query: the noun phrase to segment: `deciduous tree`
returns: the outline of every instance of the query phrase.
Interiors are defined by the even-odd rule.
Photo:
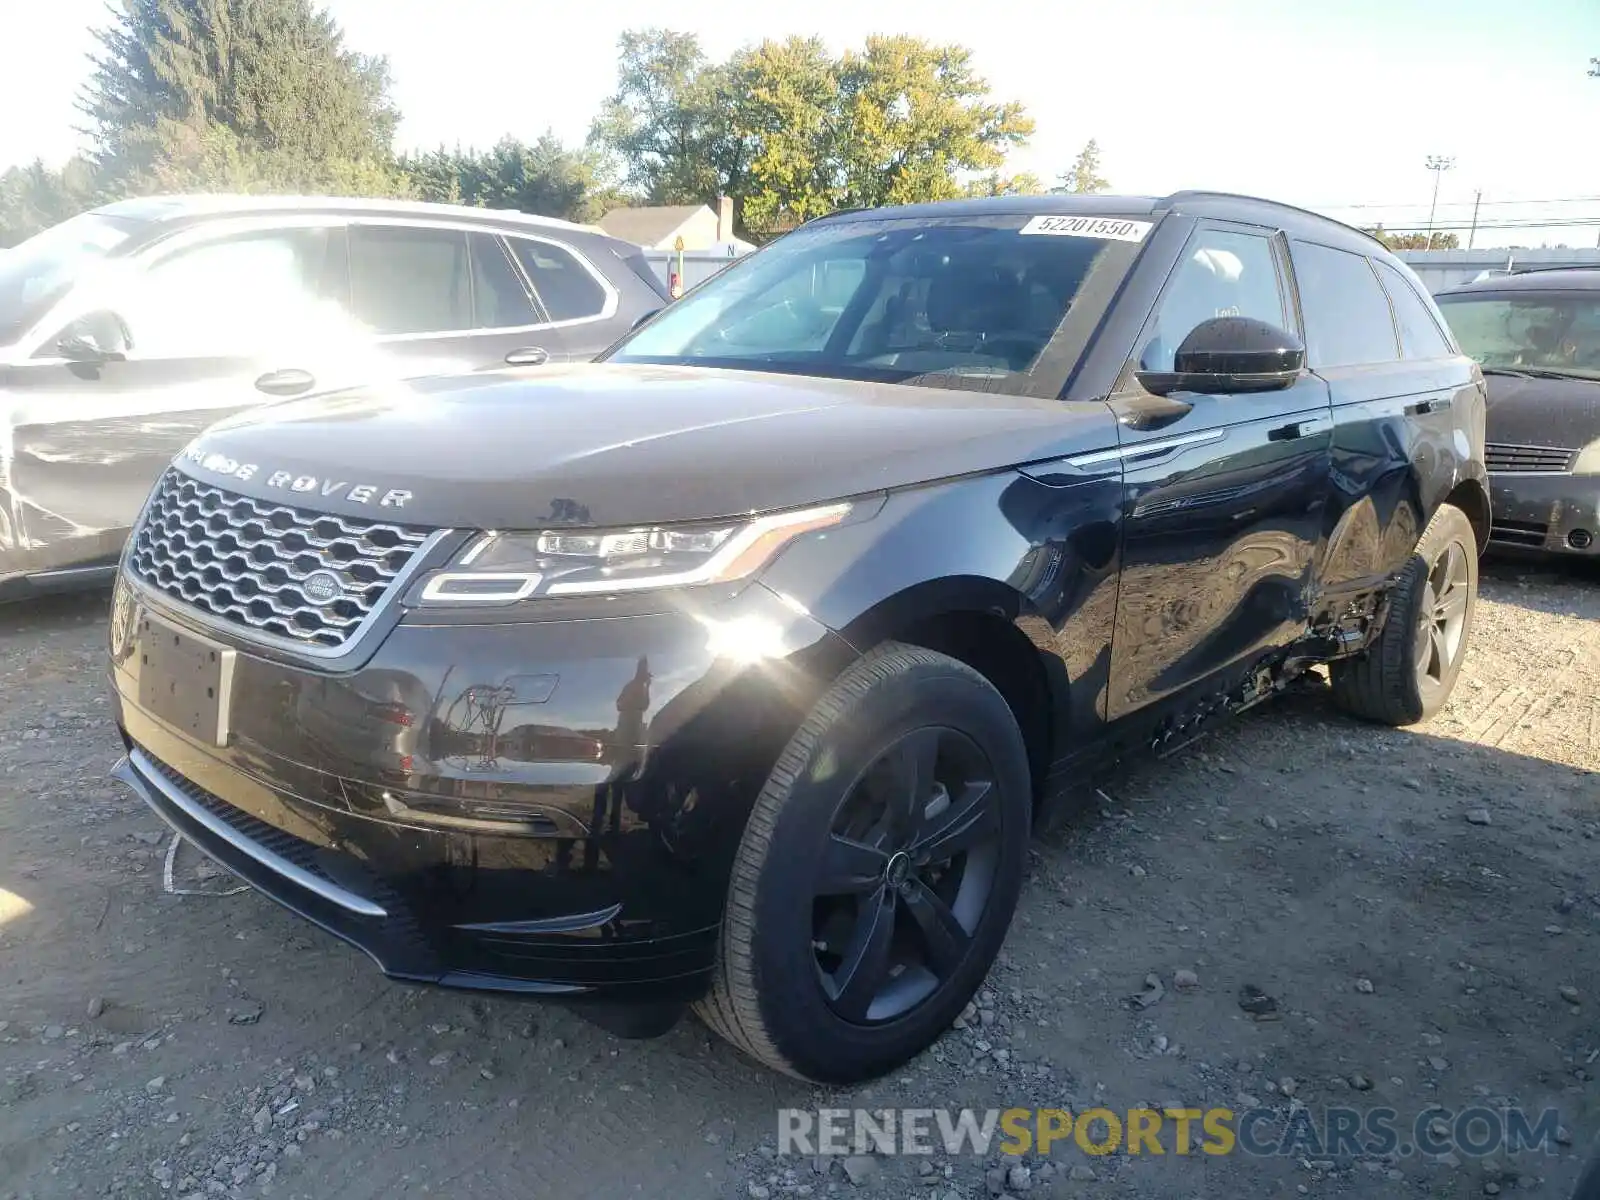
[[[733,197],[738,225],[759,238],[834,209],[942,199],[966,194],[963,178],[974,172],[998,172],[1008,149],[1023,143],[1034,127],[1020,105],[993,102],[965,47],[937,45],[911,36],[871,37],[863,49],[834,58],[816,37],[771,41],[739,51],[723,64],[710,61],[693,35],[655,29],[626,33],[620,41],[619,87],[592,126],[592,143],[615,161],[625,186],[651,203],[712,203],[719,194]]]
[[[1384,230],[1381,225],[1365,230],[1392,250],[1418,250],[1431,248],[1437,250],[1451,250],[1459,248],[1459,236],[1453,232],[1434,232],[1431,236],[1426,232],[1414,232],[1392,233]]]
[[[988,84],[972,67],[970,51],[960,46],[939,46],[912,36],[870,37],[863,52],[847,52],[839,64],[840,96],[836,149],[842,186],[840,204],[849,208],[945,199],[961,195],[958,173],[995,169],[1003,163],[1007,149],[1024,144],[1035,127],[1019,103],[991,103]]]

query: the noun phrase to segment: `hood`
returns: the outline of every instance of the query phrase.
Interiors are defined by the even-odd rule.
[[[1488,390],[1487,441],[1491,443],[1569,448],[1581,448],[1600,438],[1600,381],[1574,379],[1522,378],[1500,375],[1486,375]]]
[[[587,364],[574,367],[413,381],[266,406],[213,426],[180,459],[183,470],[234,490],[322,511],[464,528],[521,528],[566,525],[608,527],[725,517],[802,505],[1113,446],[1115,422],[1106,406],[948,389],[680,367]]]

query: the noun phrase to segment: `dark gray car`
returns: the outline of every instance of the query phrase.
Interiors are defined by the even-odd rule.
[[[1480,362],[1489,384],[1487,461],[1493,494],[1493,542],[1503,547],[1600,560],[1600,268],[1532,271],[1474,283],[1439,294],[1436,299],[1464,350]]]
[[[170,460],[202,429],[234,411],[281,397],[424,375],[592,359],[667,298],[639,248],[576,224],[512,213],[417,203],[336,199],[185,196],[125,201],[81,214],[0,256],[0,598],[107,578],[145,495]]]

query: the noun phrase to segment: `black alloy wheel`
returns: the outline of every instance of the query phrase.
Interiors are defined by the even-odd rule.
[[[928,999],[958,968],[969,951],[973,933],[994,889],[1001,828],[992,763],[972,739],[952,728],[926,727],[909,732],[884,751],[849,791],[836,814],[814,888],[813,943],[823,990],[831,1007],[842,1019],[857,1023],[895,1019]]]
[[[707,1024],[750,1055],[783,1072],[818,1082],[847,1083],[882,1075],[907,1061],[939,1038],[979,988],[1003,941],[1021,888],[1033,811],[1028,751],[1010,705],[989,681],[963,662],[924,648],[888,642],[857,661],[834,681],[784,748],[751,812],[732,869],[717,965],[708,996],[695,1007]]]

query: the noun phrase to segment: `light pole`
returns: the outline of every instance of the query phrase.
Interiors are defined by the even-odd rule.
[[[1454,156],[1441,156],[1431,155],[1426,158],[1426,168],[1436,174],[1431,204],[1426,248],[1431,250],[1439,188],[1443,172],[1454,167]]]

